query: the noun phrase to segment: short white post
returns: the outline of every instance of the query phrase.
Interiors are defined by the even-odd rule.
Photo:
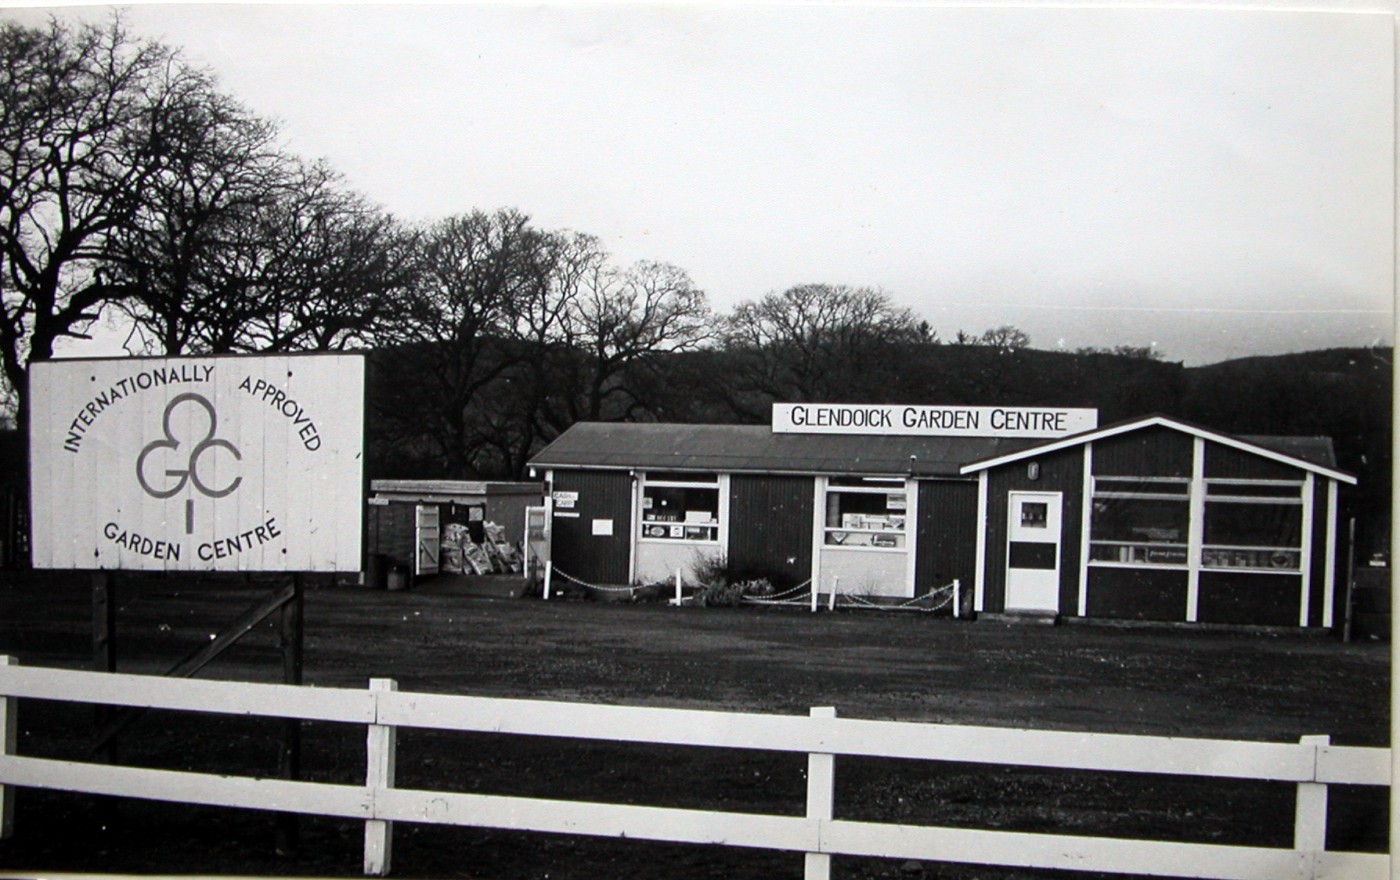
[[[0,756],[16,754],[17,749],[17,718],[18,700],[10,697],[0,696]],[[8,839],[14,834],[14,786],[0,785],[0,839]],[[6,655],[0,655],[0,667],[18,665],[16,658]]]
[[[1300,782],[1297,786],[1295,813],[1294,850],[1306,856],[1307,877],[1313,878],[1318,877],[1319,857],[1326,847],[1328,784],[1313,782]],[[1301,737],[1299,741],[1302,747],[1311,747],[1313,755],[1312,765],[1316,776],[1318,750],[1330,745],[1330,735],[1311,735]]]
[[[806,818],[816,825],[817,835],[816,845],[820,848],[823,826],[833,819],[834,789],[834,753],[808,753]],[[805,856],[804,880],[830,880],[830,854],[808,851]],[[837,715],[835,707],[812,707],[809,711],[811,719],[834,719]]]
[[[961,596],[960,583],[960,579],[956,579],[952,582],[953,592],[953,616],[955,619],[960,617]]]
[[[550,600],[551,596],[552,572],[552,560],[545,560],[544,576],[543,599],[546,601]]]
[[[372,804],[380,791],[394,788],[396,765],[396,727],[370,723],[367,735],[367,761],[366,786],[369,790]],[[388,820],[370,819],[365,822],[363,874],[373,876],[387,876],[391,867],[393,822]],[[372,694],[397,691],[398,687],[396,680],[375,678],[370,680],[369,689]]]
[[[680,607],[682,600],[682,574],[680,569],[677,569],[675,576],[675,604]]]

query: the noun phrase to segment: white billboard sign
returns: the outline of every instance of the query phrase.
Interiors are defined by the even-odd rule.
[[[39,361],[30,367],[30,441],[33,560],[35,567],[57,569],[322,572],[359,570],[363,532],[364,356],[352,354],[295,355]]]
[[[772,431],[776,433],[806,433],[905,436],[1001,437],[1008,438],[1055,438],[1096,429],[1098,425],[1098,410],[1090,408],[951,406],[885,404],[774,403],[772,410]]]

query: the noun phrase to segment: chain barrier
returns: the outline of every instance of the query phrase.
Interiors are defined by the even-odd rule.
[[[872,602],[864,597],[856,594],[838,594],[838,598],[849,603],[846,607],[869,608],[882,611],[911,610],[929,613],[941,610],[951,605],[954,599],[954,585],[950,584],[943,587],[935,588],[924,594],[894,605]],[[924,606],[916,604],[942,594],[942,601],[932,606]]]
[[[946,609],[954,600],[955,584],[949,584],[942,587],[933,588],[926,593],[893,605],[873,602],[859,594],[837,593],[835,607],[866,608],[883,611],[910,610],[930,613]],[[744,604],[793,606],[808,607],[811,603],[811,580],[809,579],[788,590],[767,596],[742,596],[740,601]],[[575,577],[554,566],[551,572],[567,581],[587,589],[613,593],[634,593],[639,587],[631,586],[612,587],[594,584]],[[931,607],[917,604],[940,596],[943,600]]]
[[[630,586],[612,587],[593,584],[572,576],[563,571],[557,567],[552,567],[552,573],[570,582],[586,588],[603,592],[633,592],[639,588]]]
[[[786,605],[807,604],[811,591],[809,579],[788,590],[779,593],[763,596],[752,596],[746,595],[740,598],[746,603],[765,605]]]

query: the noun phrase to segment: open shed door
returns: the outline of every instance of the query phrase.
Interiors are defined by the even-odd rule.
[[[417,505],[415,516],[415,576],[438,574],[439,570],[439,563],[441,540],[440,509],[435,505]]]

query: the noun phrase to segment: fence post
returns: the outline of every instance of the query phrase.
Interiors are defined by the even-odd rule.
[[[1304,855],[1308,878],[1316,878],[1320,854],[1326,847],[1328,787],[1325,783],[1309,782],[1300,782],[1297,786],[1295,813],[1294,850]],[[1316,774],[1318,753],[1321,748],[1330,745],[1330,736],[1325,735],[1302,736],[1299,741],[1301,747],[1311,747],[1314,778]]]
[[[394,788],[396,765],[396,727],[370,723],[367,734],[367,761],[366,784],[373,805],[380,791]],[[370,819],[365,822],[363,871],[365,875],[386,876],[391,868],[393,821]],[[398,685],[394,679],[370,679],[369,689],[376,702],[376,719],[379,715],[377,693],[397,691]]]
[[[831,753],[808,753],[806,818],[817,825],[818,846],[821,839],[823,826],[833,818],[835,756]],[[804,880],[830,880],[830,855],[822,852],[808,852],[805,856]],[[809,712],[811,718],[834,719],[837,713],[835,707],[812,707]]]
[[[545,560],[543,587],[543,599],[546,601],[550,600],[551,594],[552,572],[552,560]]]
[[[18,699],[6,696],[0,696],[0,757],[16,754],[17,746],[17,719]],[[0,784],[0,839],[8,839],[13,835],[14,825],[14,786]],[[0,667],[18,665],[16,659],[7,655],[0,655]]]

